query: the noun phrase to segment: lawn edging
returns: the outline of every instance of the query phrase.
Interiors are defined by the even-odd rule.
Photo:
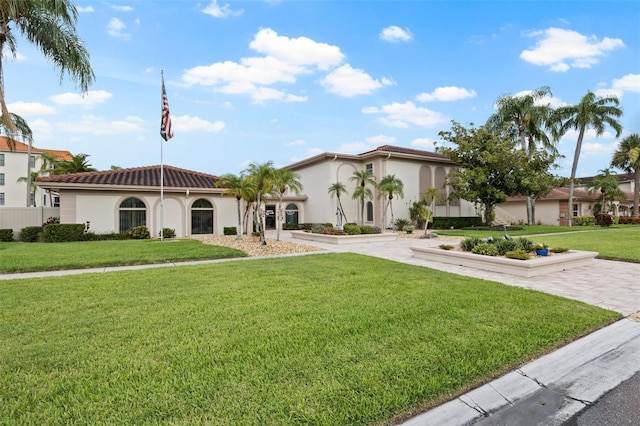
[[[571,250],[555,256],[540,256],[527,260],[519,260],[500,257],[479,255],[474,253],[448,250],[437,248],[411,247],[414,258],[474,268],[487,271],[504,273],[524,277],[533,277],[566,270],[583,266],[591,265],[593,260],[598,254],[597,252]]]

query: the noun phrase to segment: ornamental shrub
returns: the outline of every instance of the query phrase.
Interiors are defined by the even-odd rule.
[[[13,241],[13,229],[0,229],[0,241],[3,242],[9,242]]]
[[[608,214],[597,214],[595,217],[595,221],[596,225],[598,225],[602,227],[610,227],[613,222],[612,216]]]
[[[361,231],[360,226],[359,226],[355,224],[346,224],[344,227],[344,231],[349,235],[357,235],[361,234]]]
[[[375,232],[375,231],[373,226],[365,225],[360,227],[360,233],[363,234],[374,234]]]
[[[495,241],[494,244],[498,251],[499,255],[504,255],[508,252],[516,250],[518,248],[518,244],[517,242],[513,240],[509,240],[500,238]]]
[[[138,226],[131,228],[127,233],[128,238],[131,239],[149,239],[150,237],[150,233],[147,227],[145,226]]]
[[[471,252],[475,246],[483,242],[481,238],[475,237],[468,237],[463,240],[460,244],[460,248],[464,251]]]
[[[30,226],[21,229],[20,234],[20,240],[23,242],[37,242],[39,239],[39,237],[43,230],[43,226]]]
[[[167,228],[163,228],[163,234],[162,232],[163,238],[174,238],[175,236],[175,229]]]
[[[233,226],[234,227],[223,227],[223,235],[237,235],[237,227]]]
[[[579,226],[590,226],[595,225],[595,217],[593,216],[576,216],[578,217],[574,217],[572,221],[572,225]]]
[[[517,246],[518,249],[521,249],[527,252],[532,252],[534,249],[534,242],[524,237],[520,237],[515,239]]]
[[[477,254],[489,256],[497,256],[498,254],[498,250],[494,245],[486,243],[481,243],[474,246],[474,247],[471,251],[472,253]]]
[[[411,224],[410,220],[409,220],[405,218],[399,218],[395,220],[394,225],[396,229],[401,230],[406,226]]]
[[[507,258],[521,260],[526,260],[530,259],[530,257],[527,251],[521,249],[517,249],[517,250],[505,252],[505,257]]]
[[[41,241],[51,243],[62,242],[83,241],[86,225],[87,224],[54,224],[56,223],[44,226],[41,236]]]

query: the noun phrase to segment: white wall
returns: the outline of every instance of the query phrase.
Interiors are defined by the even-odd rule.
[[[0,166],[0,173],[5,174],[5,184],[0,187],[0,192],[5,194],[5,203],[3,207],[27,207],[27,182],[16,182],[19,178],[27,176],[27,162],[28,156],[27,152],[19,151],[0,151],[0,154],[4,154],[5,159],[4,166]],[[41,188],[37,187],[35,197],[36,207],[44,206],[44,192]],[[31,169],[32,172],[39,170],[42,163],[41,156],[37,153],[31,153],[35,158],[35,167]],[[47,195],[47,207],[52,205]]]

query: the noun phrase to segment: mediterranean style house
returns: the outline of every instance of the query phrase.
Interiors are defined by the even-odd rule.
[[[32,146],[29,154],[29,148],[27,144],[15,141],[14,149],[10,149],[7,138],[0,136],[0,208],[38,206],[46,206],[50,207],[57,206],[58,200],[56,195],[48,193],[35,186],[27,193],[27,182],[19,179],[27,177],[28,171],[32,173],[40,170],[43,163],[42,153],[47,153],[60,160],[72,160],[71,152],[66,151],[36,148]]]
[[[163,166],[163,194],[161,198],[161,166],[39,177],[37,182],[40,187],[60,194],[60,223],[90,223],[90,229],[96,233],[123,232],[137,225],[147,225],[152,235],[159,235],[161,227],[174,229],[177,237],[206,234],[222,235],[224,227],[237,226],[237,200],[222,188],[216,188],[217,176],[167,166]],[[432,152],[389,146],[382,146],[370,151],[355,155],[324,153],[287,166],[300,175],[303,186],[303,195],[286,194],[283,200],[285,223],[336,223],[337,200],[331,197],[328,190],[331,183],[342,182],[349,192],[340,198],[348,221],[359,222],[360,208],[351,195],[356,186],[350,179],[355,170],[371,170],[376,181],[389,174],[393,174],[404,183],[404,198],[393,200],[394,216],[408,218],[410,204],[421,199],[426,188],[440,188],[445,199],[449,191],[444,185],[446,175],[455,169],[455,165],[446,157]],[[440,202],[436,207],[436,216],[476,216],[473,204],[458,200]],[[382,220],[386,197],[380,197],[376,196],[366,201],[364,223],[374,226],[389,227],[389,223],[383,224]],[[275,228],[278,199],[268,198],[265,206],[266,228]]]

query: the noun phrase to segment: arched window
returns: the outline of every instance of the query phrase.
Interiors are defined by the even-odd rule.
[[[193,204],[191,210],[191,235],[202,234],[213,234],[213,205],[207,199],[198,199]]]
[[[373,209],[373,203],[370,201],[368,201],[366,205],[366,221],[371,222],[374,220]]]
[[[299,222],[299,215],[298,208],[296,204],[291,203],[286,206],[285,213],[285,223],[289,223],[298,224]]]
[[[134,197],[130,197],[121,202],[119,209],[119,232],[124,233],[136,226],[146,226],[146,206],[142,201]]]

